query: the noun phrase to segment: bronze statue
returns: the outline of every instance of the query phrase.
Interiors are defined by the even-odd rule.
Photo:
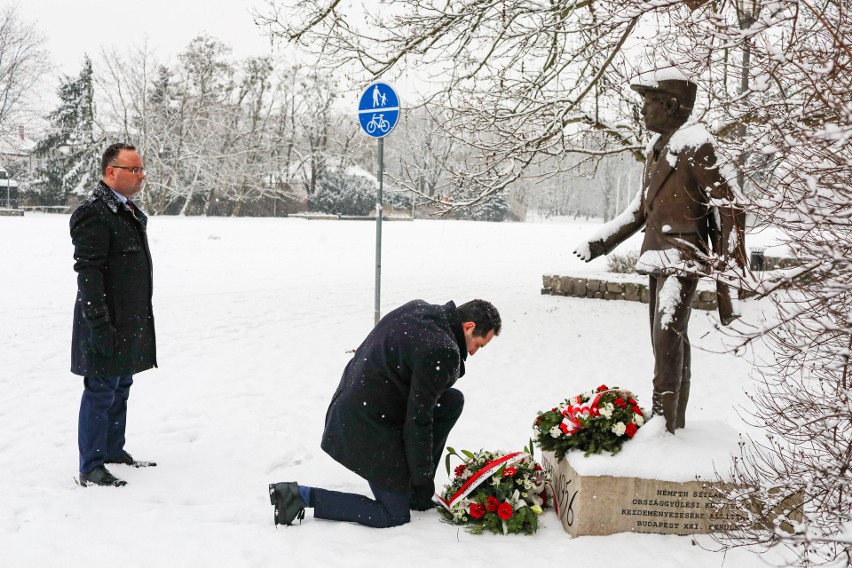
[[[736,183],[720,173],[714,148],[715,140],[700,123],[686,124],[697,95],[697,84],[674,68],[641,74],[630,87],[644,97],[642,113],[648,130],[657,133],[647,147],[643,187],[626,210],[578,247],[574,253],[587,262],[610,252],[619,244],[644,227],[645,235],[636,271],[649,276],[649,316],[655,364],[653,383],[653,414],[664,416],[667,430],[672,433],[685,425],[685,415],[690,389],[690,345],[687,332],[691,308],[700,275],[745,266],[744,213],[738,206]],[[739,316],[727,285],[717,280],[718,309],[721,323],[726,326]]]

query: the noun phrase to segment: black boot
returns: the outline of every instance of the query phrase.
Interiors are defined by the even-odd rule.
[[[667,431],[674,434],[677,420],[677,414],[678,394],[672,391],[668,391],[663,393],[654,392],[652,396],[652,414],[664,417]]]
[[[269,492],[271,504],[274,506],[274,523],[276,526],[280,524],[290,526],[297,517],[300,523],[304,518],[304,509],[306,506],[301,497],[296,482],[282,482],[269,485]]]

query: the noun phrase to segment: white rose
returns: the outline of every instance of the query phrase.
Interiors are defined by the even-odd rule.
[[[617,422],[611,429],[612,432],[617,436],[621,436],[625,434],[626,430],[626,425],[622,422]]]
[[[611,419],[615,406],[611,403],[606,403],[600,410],[600,415],[607,419]]]
[[[554,427],[550,429],[549,433],[551,437],[556,438],[558,438],[561,434],[562,433],[558,426],[554,426]]]
[[[645,421],[643,415],[639,414],[635,414],[634,417],[633,422],[638,426],[636,427],[641,427],[644,423]]]

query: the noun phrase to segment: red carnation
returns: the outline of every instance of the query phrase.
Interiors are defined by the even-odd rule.
[[[642,415],[643,413],[641,409],[637,406],[634,406],[632,409],[633,412],[638,415]]]
[[[629,404],[633,406],[637,406],[638,405],[636,400],[632,398],[629,398],[628,401]]]
[[[499,506],[497,513],[500,518],[505,521],[510,519],[513,514],[513,508],[511,504],[507,502],[502,502]]]
[[[601,392],[609,390],[607,386],[604,384],[603,384],[597,388],[597,392]]]
[[[496,512],[500,505],[498,500],[493,496],[488,496],[486,503],[486,510],[489,512]]]
[[[460,464],[462,465],[457,466],[454,471],[456,477],[459,477],[463,474],[466,469],[466,465],[464,464]]]
[[[536,464],[533,470],[533,472],[542,471],[543,468],[538,464]]]
[[[635,423],[631,422],[628,422],[626,426],[626,430],[625,432],[629,438],[632,438],[635,434],[637,432],[638,428]]]
[[[507,467],[503,472],[502,476],[505,477],[513,477],[516,473],[517,472],[516,468],[512,467]]]
[[[486,511],[486,507],[479,503],[472,503],[470,507],[470,516],[476,519],[480,519],[485,515]]]
[[[626,408],[627,405],[624,400],[620,397],[616,398],[613,404],[622,408]]]

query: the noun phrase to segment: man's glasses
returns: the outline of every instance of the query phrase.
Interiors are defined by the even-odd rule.
[[[134,175],[145,174],[145,168],[143,167],[111,165],[110,167],[128,170]]]

